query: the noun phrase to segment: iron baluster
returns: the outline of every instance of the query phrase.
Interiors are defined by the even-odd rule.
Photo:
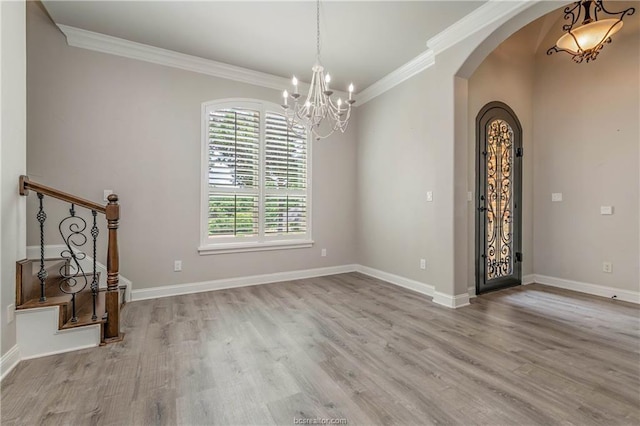
[[[96,218],[97,212],[94,210],[92,210],[93,221],[93,225],[91,229],[91,233],[93,240],[93,277],[91,285],[93,307],[92,320],[95,321],[97,320],[96,306],[97,302],[98,288],[98,282],[96,268],[96,259],[97,255],[96,250],[96,245],[97,239],[99,232],[96,222]]]
[[[71,322],[78,322],[76,308],[76,295],[86,288],[89,283],[87,276],[84,272],[81,261],[85,259],[87,255],[79,249],[87,243],[87,236],[83,233],[87,228],[87,223],[82,217],[76,216],[75,205],[72,203],[69,211],[70,215],[62,220],[59,225],[59,232],[64,242],[65,246],[60,255],[66,262],[60,269],[60,273],[61,279],[59,287],[62,292],[71,295],[72,311]]]
[[[43,205],[43,199],[44,195],[41,193],[37,193],[39,201],[39,210],[37,214],[37,219],[40,224],[40,269],[37,275],[40,281],[41,291],[40,302],[46,301],[45,288],[45,282],[48,274],[45,268],[44,243],[44,223],[47,217],[46,213],[44,212]]]

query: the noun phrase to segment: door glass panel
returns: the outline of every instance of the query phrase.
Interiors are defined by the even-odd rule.
[[[513,145],[514,135],[513,130],[509,124],[503,120],[498,119],[491,122],[487,128],[487,143],[486,170],[487,174],[486,197],[487,202],[486,219],[486,281],[511,275],[513,271],[513,220],[512,216],[513,208],[513,167],[514,149]]]

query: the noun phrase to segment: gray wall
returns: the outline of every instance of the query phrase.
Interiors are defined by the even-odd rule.
[[[533,24],[499,46],[513,32],[560,5],[541,1],[494,31],[489,27],[436,56],[435,65],[358,108],[358,263],[436,286],[451,294],[460,294],[474,284],[474,204],[466,201],[466,191],[475,191],[475,118],[482,105],[498,99],[512,106],[523,125],[525,151],[523,185],[523,275],[534,273],[638,291],[638,139],[638,53],[637,13],[626,23],[623,31],[594,64],[573,64],[567,55],[546,56],[546,50],[560,34],[552,33],[546,41],[538,37],[551,29],[560,31],[561,23],[542,20]],[[599,205],[615,205],[616,215],[608,217],[599,215]],[[600,273],[603,259],[614,263],[614,274]],[[550,203],[551,192],[565,192],[565,203]],[[418,259],[427,258],[427,271],[420,271]],[[425,202],[428,190],[434,190],[434,202]],[[485,52],[495,50],[483,60],[478,60]],[[550,189],[559,183],[566,189]],[[606,51],[620,48],[615,55]],[[566,197],[581,199],[577,204]],[[592,97],[596,106],[586,100]]]
[[[28,55],[28,173],[35,180],[96,201],[102,201],[102,189],[113,189],[121,198],[120,259],[121,274],[133,281],[135,289],[259,274],[350,264],[355,262],[355,213],[356,151],[354,122],[347,132],[313,144],[313,248],[204,256],[198,256],[200,193],[201,102],[232,97],[255,98],[278,102],[280,95],[278,91],[67,46],[64,36],[38,6],[29,3],[27,33]],[[32,218],[35,213],[34,199],[29,202],[29,245],[37,244],[37,223]],[[173,273],[173,260],[183,260],[183,272]],[[320,257],[321,248],[327,248],[327,257]],[[57,217],[63,212],[60,206],[56,212]],[[48,234],[53,237],[55,229],[51,228]]]
[[[1,68],[0,91],[0,200],[1,204],[0,221],[0,269],[0,314],[1,356],[16,344],[15,322],[7,323],[7,309],[15,300],[15,262],[25,257],[25,228],[24,223],[25,199],[18,195],[18,177],[26,171],[26,84],[25,5],[24,1],[12,2],[2,1],[0,5],[0,58]]]
[[[625,20],[624,30],[615,36],[614,42],[605,48],[596,61],[588,64],[574,64],[566,54],[546,55],[546,50],[558,38],[563,18],[560,10],[530,24],[509,38],[487,57],[469,79],[469,169],[468,184],[471,189],[475,184],[475,117],[484,104],[493,100],[500,100],[512,106],[523,126],[524,157],[523,196],[523,275],[534,273],[547,276],[635,291],[639,290],[638,169],[640,134],[638,129],[639,105],[639,19],[635,15]],[[474,256],[474,212],[470,210],[468,226],[471,231],[468,236],[470,258]],[[600,205],[614,205],[615,215],[600,216]],[[551,203],[551,192],[563,192],[564,202]],[[602,261],[612,261],[613,273],[602,273]],[[469,274],[473,286],[474,264],[470,261]]]
[[[432,69],[429,69],[358,108],[358,233],[358,249],[359,263],[363,265],[432,285],[438,282],[438,268],[440,252],[437,243],[438,239],[437,216],[438,209],[446,203],[443,192],[438,190],[438,146],[429,117],[424,116],[424,96],[433,90]],[[427,260],[427,270],[419,269],[421,257]],[[433,191],[434,202],[426,202],[427,191]]]
[[[553,44],[559,33],[551,31],[541,45],[536,57],[534,96],[534,216],[534,269],[537,274],[636,291],[640,291],[639,266],[639,223],[640,67],[640,14],[626,18],[623,28],[601,52],[596,61],[586,64],[574,64],[566,54],[547,56],[543,48]],[[599,215],[602,205],[614,205],[614,216]],[[612,261],[613,273],[602,273],[602,261]],[[551,202],[552,192],[563,192],[563,202]],[[616,3],[616,10],[622,9],[637,2]]]

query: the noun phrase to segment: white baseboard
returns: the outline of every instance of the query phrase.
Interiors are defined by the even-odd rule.
[[[470,305],[469,301],[470,297],[468,293],[464,293],[459,295],[454,296],[439,292],[435,290],[433,298],[433,302],[446,307],[455,309]]]
[[[21,359],[18,345],[15,345],[0,358],[0,381],[2,380],[17,366]]]
[[[358,272],[385,281],[398,286],[409,289],[428,296],[433,297],[435,289],[434,286],[420,282],[396,275],[361,265],[356,265]]]
[[[16,327],[17,345],[20,349],[20,354],[22,360],[98,346],[100,342],[100,325],[98,324],[62,330],[58,330],[59,306],[35,308],[16,311]]]
[[[257,285],[278,282],[309,278],[352,272],[357,271],[357,265],[343,265],[339,266],[311,269],[242,277],[183,284],[132,290],[131,295],[133,301],[165,297],[211,291]]]
[[[45,258],[59,258],[62,251],[67,250],[66,245],[45,245]],[[100,262],[96,262],[96,270],[100,273],[99,284],[100,288],[106,288],[107,270],[106,266]],[[125,293],[125,301],[130,301],[131,299],[132,282],[122,275],[119,275],[120,284],[123,284],[127,286]],[[40,255],[40,246],[28,246],[26,249],[27,259],[39,259]],[[85,253],[86,257],[80,261],[82,267],[86,272],[92,270],[92,266],[93,258]],[[77,253],[80,250],[76,250]]]
[[[611,287],[588,283],[552,277],[543,275],[535,274],[535,282],[541,284],[550,286],[589,294],[609,298],[613,298],[633,303],[640,304],[640,292],[636,291],[624,290],[618,289]]]
[[[216,280],[132,290],[131,300],[135,301],[195,293],[257,285],[308,278],[352,272],[359,272],[404,288],[432,297],[435,303],[452,308],[456,308],[469,305],[469,295],[465,293],[461,295],[451,296],[440,292],[436,301],[434,286],[396,275],[361,265],[352,264],[332,267],[293,271],[278,273]]]

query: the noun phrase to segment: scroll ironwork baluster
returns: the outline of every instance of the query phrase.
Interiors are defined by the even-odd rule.
[[[97,239],[99,232],[96,222],[96,218],[97,212],[94,210],[92,210],[93,221],[93,225],[91,229],[91,233],[93,240],[93,278],[91,286],[93,303],[93,309],[92,320],[95,321],[97,320],[96,306],[97,302],[98,290],[98,279],[96,269],[96,259],[97,255],[96,246]]]
[[[44,223],[47,217],[43,207],[43,201],[44,195],[41,193],[36,193],[39,200],[39,209],[37,215],[37,219],[40,224],[40,269],[37,275],[40,282],[41,289],[40,302],[46,301],[45,288],[45,282],[48,274],[45,268],[44,243]]]
[[[81,262],[86,258],[86,254],[79,249],[87,243],[87,236],[83,233],[87,228],[87,222],[81,217],[76,215],[75,206],[72,202],[70,210],[70,215],[62,220],[59,225],[59,231],[66,247],[61,253],[61,257],[67,260],[64,266],[60,268],[60,274],[62,278],[59,287],[62,292],[71,295],[72,313],[71,322],[78,322],[76,307],[76,295],[88,286],[88,280],[87,276],[84,272]]]

